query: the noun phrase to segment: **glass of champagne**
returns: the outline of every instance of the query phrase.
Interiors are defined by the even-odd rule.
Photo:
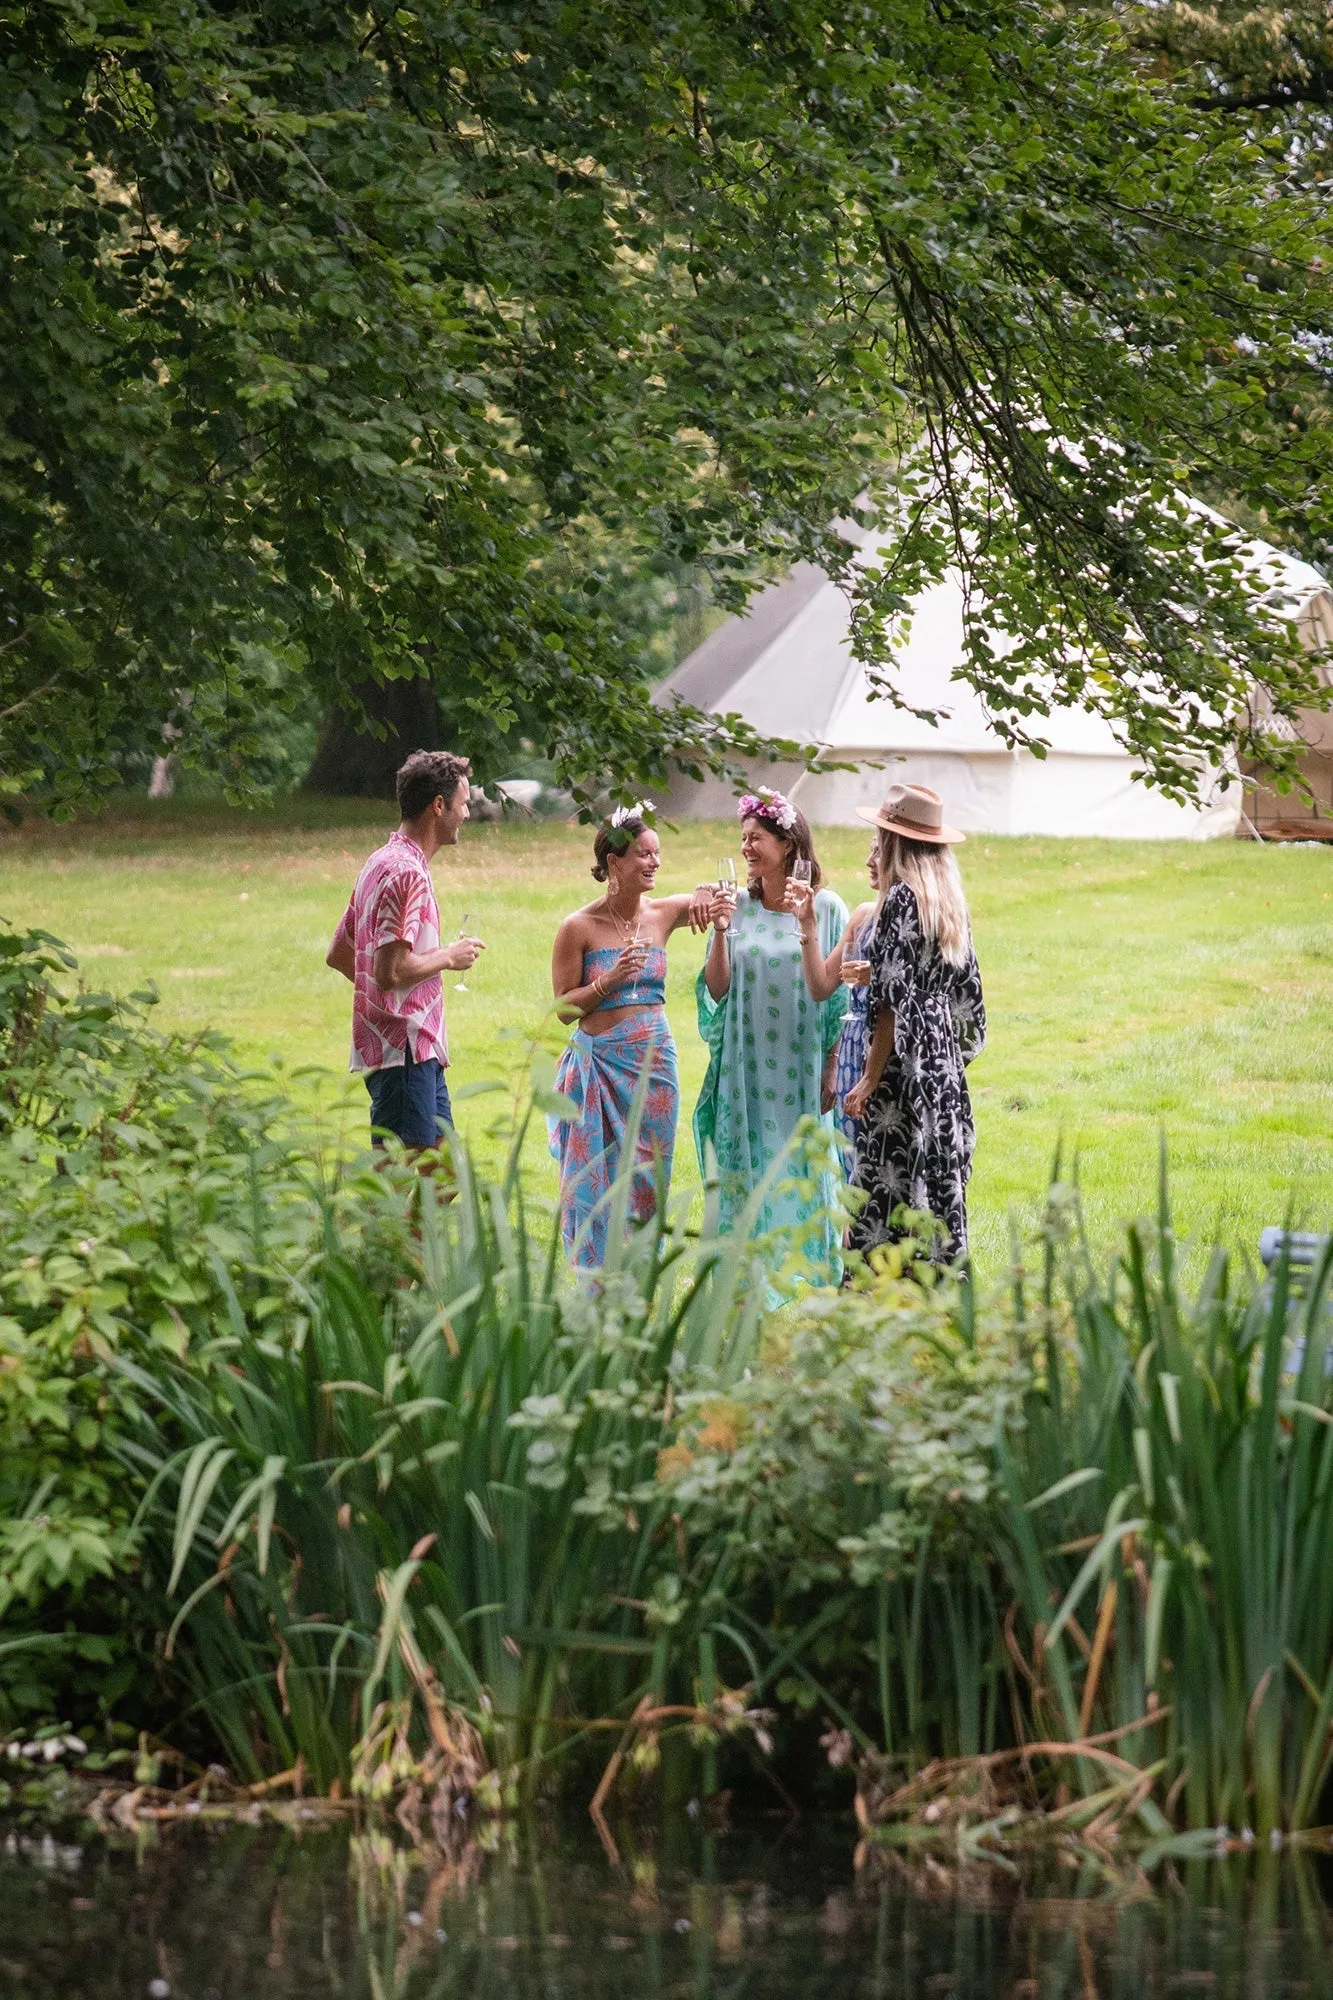
[[[474,919],[470,913],[465,913],[462,919],[457,936],[458,942],[478,935],[473,928]],[[469,991],[464,974],[460,972],[460,978],[455,984],[454,990],[461,992]]]
[[[737,873],[734,859],[730,856],[719,857],[717,868],[717,882],[718,890],[734,911],[737,892]]]
[[[790,878],[791,885],[797,887],[809,887],[811,883],[811,864],[808,858],[798,857],[793,860]],[[790,910],[794,918],[800,928],[800,919],[795,910]]]

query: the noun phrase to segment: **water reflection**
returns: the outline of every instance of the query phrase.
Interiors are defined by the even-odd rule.
[[[556,1839],[548,1827],[512,1832],[491,1855],[474,1848],[430,1864],[386,1838],[318,1830],[304,1835],[251,1829],[189,1832],[134,1851],[10,1833],[0,1845],[0,1994],[54,2000],[510,2000],[864,2000],[1181,2000],[1333,1995],[1333,1933],[1324,1881],[1310,1860],[1230,1860],[1159,1872],[1154,1881],[1051,1863],[1023,1880],[997,1869],[952,1870],[933,1860],[853,1870],[844,1831],[800,1824],[764,1835],[737,1833],[711,1841],[687,1827],[656,1846],[626,1844],[619,1869],[579,1830]]]

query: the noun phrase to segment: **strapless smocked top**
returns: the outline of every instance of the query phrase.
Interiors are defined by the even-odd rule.
[[[637,1006],[652,1007],[664,1005],[666,982],[666,953],[664,947],[648,947],[641,972],[638,977],[610,990],[604,1003],[609,1008]],[[584,952],[583,960],[583,980],[585,985],[608,970],[619,956],[621,947],[597,947]]]

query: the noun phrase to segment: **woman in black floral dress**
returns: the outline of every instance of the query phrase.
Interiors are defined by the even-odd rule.
[[[866,1021],[870,1035],[864,1075],[845,1100],[847,1113],[862,1119],[850,1184],[867,1198],[849,1233],[849,1247],[863,1252],[909,1233],[893,1220],[900,1207],[936,1216],[947,1232],[931,1251],[938,1262],[951,1260],[967,1250],[966,1186],[970,1173],[975,1133],[964,1068],[985,1045],[984,1003],[962,885],[951,847],[965,836],[944,824],[940,797],[923,786],[897,785],[879,810],[857,809],[879,830],[880,909],[867,954],[872,964]]]

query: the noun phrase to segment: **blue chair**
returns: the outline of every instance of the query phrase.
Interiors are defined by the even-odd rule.
[[[1290,1232],[1278,1226],[1269,1226],[1262,1230],[1259,1242],[1259,1256],[1266,1269],[1271,1270],[1285,1246],[1290,1269],[1310,1269],[1315,1265],[1329,1242],[1329,1236],[1306,1232]]]
[[[1270,1273],[1285,1250],[1289,1271],[1294,1279],[1297,1273],[1313,1271],[1322,1261],[1330,1241],[1328,1234],[1289,1231],[1277,1226],[1268,1226],[1260,1233],[1259,1256],[1266,1270]],[[1287,1353],[1283,1373],[1290,1376],[1299,1374],[1303,1366],[1306,1342],[1304,1335],[1298,1335],[1292,1341]],[[1333,1341],[1325,1347],[1324,1376],[1333,1375]],[[1292,1306],[1299,1304],[1303,1288],[1297,1281],[1291,1287]],[[1333,1300],[1325,1300],[1324,1319],[1333,1327]]]

